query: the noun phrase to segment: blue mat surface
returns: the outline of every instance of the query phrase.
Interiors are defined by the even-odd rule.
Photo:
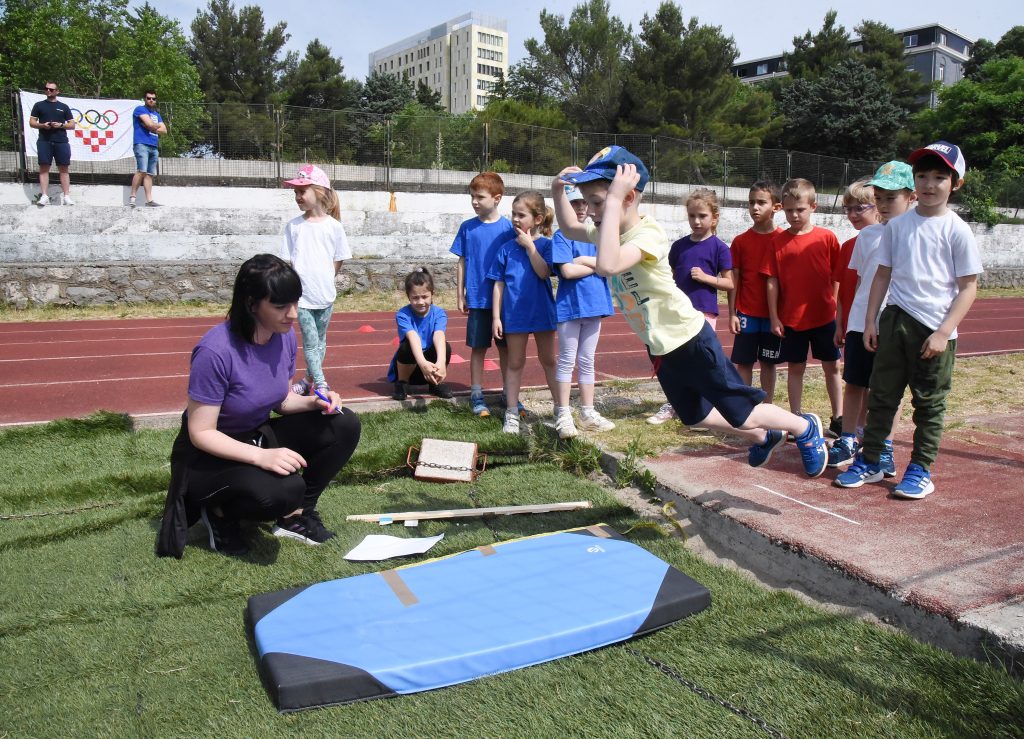
[[[711,605],[707,589],[642,548],[622,539],[614,530],[602,525],[509,541],[410,566],[250,597],[247,617],[260,657],[261,674],[279,710],[286,711],[412,693],[447,686],[597,648],[661,628]]]

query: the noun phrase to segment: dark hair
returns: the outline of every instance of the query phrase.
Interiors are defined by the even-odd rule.
[[[145,89],[143,92],[143,98],[147,95],[152,95],[157,96],[157,92],[155,90],[151,89]]]
[[[244,340],[252,343],[255,336],[256,324],[253,313],[260,301],[266,299],[275,304],[284,304],[297,302],[302,293],[301,280],[292,266],[278,257],[270,254],[258,254],[245,261],[241,266],[235,280],[232,299],[228,314],[229,329]]]
[[[781,203],[780,190],[778,185],[768,180],[757,180],[749,188],[750,192],[759,191],[767,192],[769,194],[773,204]]]
[[[960,177],[956,170],[949,165],[942,157],[936,154],[925,154],[918,158],[912,165],[912,171],[915,175],[920,172],[936,172],[950,176],[955,187]]]
[[[407,275],[404,282],[406,295],[408,296],[412,288],[425,286],[430,293],[435,293],[433,277],[427,268],[420,266]]]
[[[554,221],[554,211],[545,204],[544,196],[540,192],[533,190],[528,190],[519,193],[514,199],[513,204],[523,202],[532,216],[540,222],[536,225],[543,236],[552,236],[552,225]]]

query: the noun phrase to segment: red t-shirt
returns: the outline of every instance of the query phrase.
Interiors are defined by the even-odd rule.
[[[764,262],[770,254],[772,241],[776,234],[783,232],[783,228],[777,227],[773,232],[765,234],[759,233],[751,228],[734,238],[730,247],[733,269],[739,272],[736,286],[735,306],[737,311],[752,317],[767,318],[769,314],[765,287]]]
[[[839,282],[839,299],[842,309],[842,315],[836,318],[841,321],[843,336],[846,332],[848,318],[855,295],[858,279],[858,273],[854,270],[848,268],[857,238],[856,236],[842,244],[839,258],[835,265],[832,277],[833,283]]]
[[[836,305],[832,287],[833,268],[838,261],[841,247],[834,233],[826,229],[815,226],[810,233],[796,236],[787,230],[773,236],[771,257],[765,260],[764,273],[779,280],[778,316],[784,326],[797,330],[807,330],[827,324],[836,318]]]

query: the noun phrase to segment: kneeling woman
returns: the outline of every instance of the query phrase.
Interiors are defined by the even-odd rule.
[[[275,256],[262,253],[244,262],[236,278],[228,319],[207,332],[192,351],[187,408],[171,454],[172,477],[157,546],[158,555],[181,557],[189,527],[201,518],[208,529],[211,548],[229,555],[245,554],[247,547],[240,521],[276,521],[272,534],[318,545],[335,536],[323,524],[316,507],[321,493],[351,457],[360,437],[360,419],[348,409],[341,410],[341,398],[332,390],[323,397],[295,395],[289,386],[296,367],[297,341],[293,330],[301,288],[300,278],[290,265]],[[270,419],[271,410],[282,415]]]

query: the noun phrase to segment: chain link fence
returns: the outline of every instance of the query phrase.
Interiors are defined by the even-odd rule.
[[[170,132],[161,139],[161,174],[198,182],[211,179],[242,184],[273,186],[304,162],[318,163],[339,186],[386,190],[407,189],[462,190],[475,173],[489,169],[503,174],[510,189],[547,188],[554,173],[570,163],[583,167],[592,154],[609,145],[622,145],[645,161],[651,173],[650,196],[659,199],[677,199],[697,187],[713,188],[726,203],[745,203],[749,185],[759,179],[781,184],[794,176],[813,181],[825,206],[836,205],[846,185],[875,171],[882,162],[844,159],[804,152],[738,147],[726,148],[708,143],[639,134],[612,134],[554,129],[497,120],[486,122],[474,116],[378,115],[356,111],[229,103],[182,104],[164,101],[160,106]],[[0,174],[12,179],[30,179],[37,165],[33,157],[22,157],[17,92],[7,90],[0,111]],[[127,159],[111,162],[75,162],[72,176],[82,181],[132,173],[134,161]],[[994,192],[999,207],[1018,208],[1024,205],[1024,192],[1019,182],[1001,184]]]

